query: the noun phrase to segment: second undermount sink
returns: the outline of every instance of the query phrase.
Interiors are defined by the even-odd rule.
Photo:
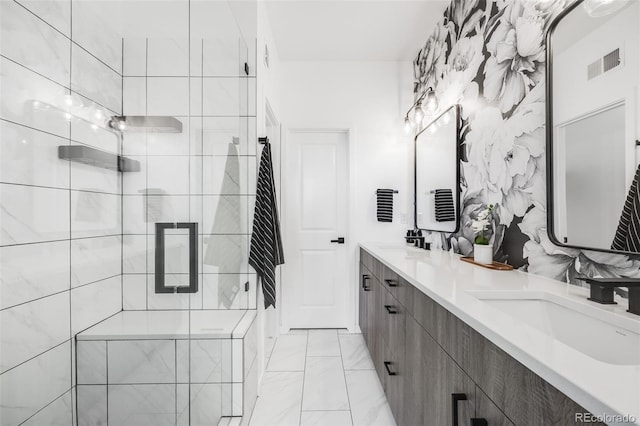
[[[540,331],[592,358],[609,364],[626,365],[640,365],[640,322],[594,307],[586,305],[546,292],[520,292],[478,291],[469,293],[473,296],[507,314],[515,319]]]

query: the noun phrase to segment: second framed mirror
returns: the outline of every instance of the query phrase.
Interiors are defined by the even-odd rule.
[[[459,106],[454,105],[437,117],[419,133],[415,136],[415,227],[419,229],[434,231],[455,233],[459,229],[460,181],[460,141]]]

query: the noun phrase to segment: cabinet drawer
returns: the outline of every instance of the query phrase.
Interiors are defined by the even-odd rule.
[[[368,327],[367,320],[368,315],[367,310],[367,293],[371,291],[371,282],[372,278],[369,272],[363,264],[360,264],[360,268],[358,288],[358,294],[359,298],[358,302],[359,308],[359,314],[358,316],[360,329],[364,336],[368,334],[367,325]]]
[[[360,251],[360,263],[362,263],[369,271],[373,273],[373,264],[374,260],[373,256],[361,248]]]
[[[453,424],[453,416],[454,410],[458,417],[458,425],[469,425],[470,419],[475,416],[475,384],[424,329],[414,320],[408,317],[406,323],[406,337],[404,395],[401,418],[396,417],[397,423],[402,426],[448,426]],[[467,398],[454,402],[453,394],[462,394]]]
[[[407,373],[404,362],[405,344],[405,323],[407,316],[406,310],[391,294],[382,287],[378,314],[380,318],[380,337],[382,343],[378,350],[378,364],[375,369],[378,373],[390,406],[395,418],[399,419],[402,415],[402,403],[404,391],[403,383]]]
[[[514,423],[519,426],[535,426],[539,425],[558,426],[588,424],[574,421],[575,413],[584,413],[588,411],[474,330],[471,331],[473,351],[469,373],[480,389]],[[601,423],[587,423],[591,425],[604,425]]]
[[[490,426],[515,426],[510,420],[489,398],[477,385],[476,387],[476,410],[475,417],[485,419]]]

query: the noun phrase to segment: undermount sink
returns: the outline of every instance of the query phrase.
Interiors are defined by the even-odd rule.
[[[618,315],[599,308],[586,305],[550,293],[542,292],[474,291],[469,294],[516,319],[542,332],[590,357],[609,364],[626,365],[640,365],[640,321]]]

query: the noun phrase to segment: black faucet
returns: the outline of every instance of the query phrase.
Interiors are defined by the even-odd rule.
[[[614,288],[624,287],[628,288],[628,295],[629,307],[628,312],[638,315],[640,315],[640,278],[589,278],[585,280],[590,286],[590,295],[589,300],[603,304],[617,304],[614,300]]]
[[[430,249],[430,243],[426,242],[421,230],[413,231],[409,230],[404,238],[409,243],[413,243],[415,247],[422,248],[428,250]]]

